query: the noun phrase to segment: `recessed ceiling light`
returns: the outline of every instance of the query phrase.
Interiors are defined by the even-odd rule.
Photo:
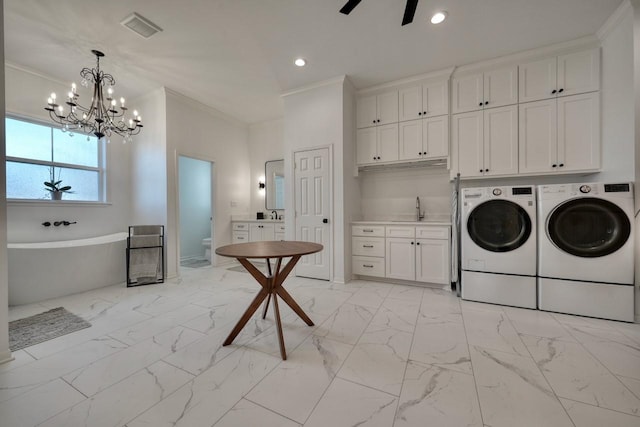
[[[432,24],[437,24],[441,23],[445,20],[447,16],[447,12],[443,11],[439,11],[441,12],[437,12],[432,16],[431,21]]]
[[[306,60],[302,58],[298,58],[294,60],[294,64],[299,67],[302,67],[306,65]]]

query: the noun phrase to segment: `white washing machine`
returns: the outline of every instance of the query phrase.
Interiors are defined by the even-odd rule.
[[[634,208],[632,183],[613,184],[588,183],[576,184],[545,185],[538,187],[538,216],[539,244],[538,248],[539,308],[543,310],[625,321],[634,321],[634,240],[633,236]]]
[[[537,309],[536,273],[536,253],[537,249],[536,232],[536,205],[535,186],[510,186],[462,189],[461,228],[462,237],[461,242],[461,295],[463,299]]]

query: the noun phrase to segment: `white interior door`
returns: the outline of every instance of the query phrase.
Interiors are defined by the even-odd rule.
[[[332,228],[330,214],[331,188],[329,178],[330,167],[329,162],[329,148],[324,148],[313,150],[296,152],[294,157],[295,165],[295,182],[296,240],[319,243],[325,247],[320,252],[302,257],[296,267],[296,275],[301,276],[326,280],[330,280],[330,259],[332,255],[331,241],[330,237]]]

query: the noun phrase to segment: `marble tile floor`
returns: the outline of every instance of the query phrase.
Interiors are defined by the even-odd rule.
[[[309,328],[285,304],[280,304],[288,361],[281,360],[271,311],[265,320],[255,316],[230,347],[220,345],[260,287],[248,274],[217,268],[182,269],[182,278],[162,284],[130,288],[120,285],[30,305],[9,308],[10,321],[61,306],[91,321],[93,327],[15,352],[15,360],[0,366],[0,423],[1,427],[34,426],[146,427],[345,426],[434,426],[525,427],[529,426],[618,427],[640,426],[640,325],[462,301],[445,289],[415,287],[357,280],[345,285],[290,276],[285,286],[316,324]]]

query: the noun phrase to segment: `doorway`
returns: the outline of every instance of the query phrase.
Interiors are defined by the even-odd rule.
[[[296,240],[315,242],[323,245],[324,249],[320,252],[302,257],[296,267],[296,275],[306,277],[326,280],[330,280],[331,275],[332,241],[331,204],[332,198],[330,154],[329,147],[298,152],[294,154],[295,169],[294,177],[295,207],[295,220]]]
[[[193,268],[209,266],[212,260],[211,249],[215,244],[213,237],[213,171],[214,166],[212,162],[191,157],[179,155],[178,160],[179,206],[179,252],[180,266]]]

